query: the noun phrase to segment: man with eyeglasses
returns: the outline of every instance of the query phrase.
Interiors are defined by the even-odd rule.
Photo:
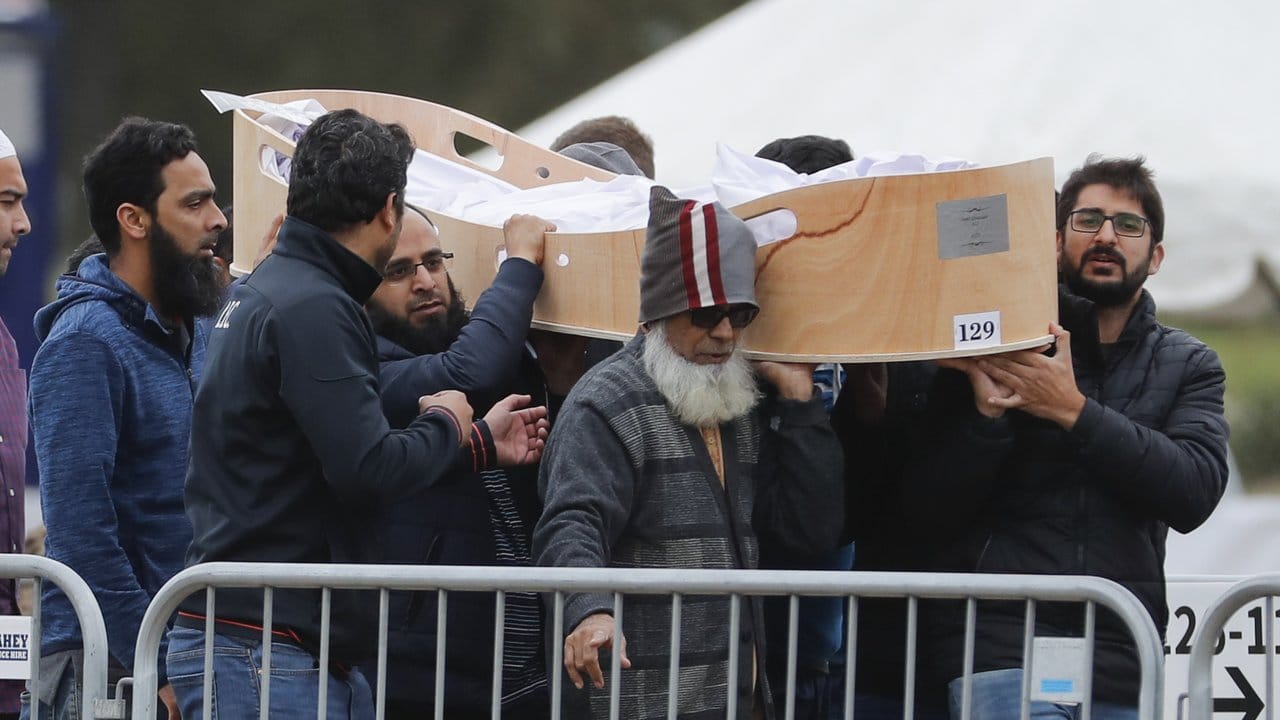
[[[534,303],[541,287],[545,234],[556,226],[532,215],[514,215],[504,226],[505,257],[491,286],[480,295],[470,312],[448,272],[452,254],[442,250],[438,230],[424,214],[408,206],[399,238],[379,285],[365,305],[377,336],[383,409],[393,427],[404,427],[416,416],[418,397],[446,389],[461,390],[479,414],[510,394],[533,396],[535,404],[556,407],[582,370],[582,350],[557,357],[555,343],[543,344],[536,357],[527,343]],[[388,509],[379,524],[385,563],[530,566],[530,537],[541,508],[536,492],[537,465],[477,471],[468,464],[454,466],[437,481]],[[492,687],[495,602],[493,593],[450,594],[444,669],[436,668],[437,599],[435,593],[392,593],[386,679],[387,718],[422,718],[433,714],[437,671],[444,673],[444,709],[448,717],[488,717]],[[503,647],[502,707],[504,716],[538,718],[548,714],[540,603],[535,593],[506,593]],[[576,358],[577,371],[552,362],[563,357]]]
[[[1141,159],[1090,159],[1065,182],[1057,206],[1061,325],[1049,326],[1056,340],[1053,353],[1026,351],[943,362],[931,394],[929,417],[909,478],[908,496],[919,498],[917,523],[954,533],[950,569],[963,571],[1097,575],[1120,583],[1141,601],[1163,634],[1167,620],[1163,565],[1168,528],[1187,533],[1209,518],[1225,488],[1228,427],[1223,414],[1224,373],[1215,352],[1191,336],[1156,322],[1154,301],[1142,286],[1163,261],[1164,210],[1151,173]],[[978,605],[971,716],[977,719],[1018,717],[1021,703],[1025,607],[1019,603]],[[1093,646],[1092,718],[1135,718],[1140,669],[1132,637],[1112,613],[1098,612]],[[926,619],[927,639],[933,645],[922,656],[940,663],[948,678],[953,718],[960,716],[965,630],[963,607]],[[1083,636],[1082,605],[1039,604],[1036,611],[1036,637]],[[1080,708],[1064,698],[1061,703],[1032,702],[1032,717],[1077,717]]]
[[[678,199],[663,187],[653,187],[640,279],[640,332],[623,349],[590,370],[573,389],[558,416],[538,478],[545,509],[534,534],[534,551],[539,565],[569,567],[754,568],[758,562],[758,537],[805,555],[834,549],[843,521],[842,454],[812,380],[812,365],[758,363],[754,374],[738,343],[759,310],[754,292],[756,242],[745,224],[719,205]],[[565,717],[608,717],[609,699],[600,656],[619,642],[622,656],[621,703],[622,718],[666,718],[672,608],[670,598],[626,596],[621,629],[614,623],[612,594],[568,592],[565,599],[563,641],[566,679],[582,692],[566,689]],[[757,597],[744,604],[740,627],[731,627],[728,597],[683,597],[679,651],[679,711],[682,717],[726,717],[730,673],[736,675],[738,718],[773,716],[764,664],[762,605]],[[729,668],[729,633],[737,631],[742,641],[738,667]],[[756,373],[768,384],[757,386]]]

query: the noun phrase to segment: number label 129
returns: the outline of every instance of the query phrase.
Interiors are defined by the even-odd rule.
[[[988,348],[1002,344],[1001,331],[1001,319],[999,310],[990,312],[966,314],[953,316],[953,328],[954,346],[956,350]]]

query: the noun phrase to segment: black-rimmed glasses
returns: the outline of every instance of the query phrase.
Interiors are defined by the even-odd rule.
[[[1114,231],[1117,236],[1134,237],[1140,237],[1144,234],[1148,219],[1139,215],[1131,213],[1119,213],[1112,215],[1107,215],[1098,210],[1088,209],[1083,209],[1070,212],[1070,228],[1078,232],[1089,233],[1098,233],[1107,220],[1112,221]]]
[[[407,260],[393,262],[384,269],[383,280],[389,283],[398,283],[409,279],[414,275],[419,267],[423,267],[431,274],[435,275],[447,271],[451,265],[451,261],[455,254],[450,252],[429,253],[421,262],[412,263]]]

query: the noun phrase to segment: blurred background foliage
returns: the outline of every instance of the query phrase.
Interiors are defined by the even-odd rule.
[[[184,123],[194,128],[224,203],[231,200],[231,117],[218,115],[198,90],[215,89],[241,94],[293,88],[344,88],[386,92],[437,101],[514,130],[741,4],[744,0],[647,0],[643,3],[624,0],[468,0],[461,2],[372,0],[356,3],[331,0],[227,0],[207,5],[149,0],[49,0],[59,24],[58,123],[62,156],[59,163],[60,258],[89,234],[79,186],[79,161],[122,117],[133,114]]]
[[[1246,490],[1280,494],[1280,362],[1280,317],[1273,315],[1248,322],[1228,323],[1210,323],[1174,317],[1160,320],[1189,332],[1216,350],[1220,356],[1227,376],[1226,405],[1232,432],[1230,443]]]

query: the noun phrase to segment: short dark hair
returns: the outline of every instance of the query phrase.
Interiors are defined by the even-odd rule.
[[[83,190],[88,207],[90,225],[108,254],[113,256],[120,251],[121,239],[116,213],[120,205],[128,203],[142,207],[154,217],[158,198],[165,189],[162,171],[172,161],[184,158],[197,149],[194,133],[184,125],[129,116],[124,119],[96,149],[85,158],[83,165]]]
[[[105,249],[100,241],[95,235],[91,234],[88,238],[79,245],[68,257],[66,261],[66,274],[76,274],[80,266],[84,260],[93,255],[105,252]]]
[[[229,265],[233,262],[234,254],[233,208],[230,204],[220,209],[226,220],[226,226],[218,235],[214,248],[214,256],[223,260]]]
[[[394,205],[398,218],[403,213],[407,171],[415,150],[414,144],[404,127],[396,123],[384,124],[351,109],[330,112],[315,120],[298,141],[293,159],[287,198],[287,214],[331,233],[336,233],[360,224],[369,223],[384,206],[388,195],[394,193]]]
[[[805,135],[792,138],[780,138],[768,143],[755,154],[758,157],[782,163],[797,173],[811,174],[853,160],[853,154],[849,146],[845,141],[817,135]]]
[[[641,132],[632,120],[624,117],[611,115],[581,121],[563,133],[552,142],[550,149],[558,152],[571,145],[589,142],[608,142],[622,148],[627,153],[646,176],[652,180],[655,176],[654,151],[651,138]]]
[[[1104,184],[1130,195],[1139,202],[1151,226],[1153,246],[1162,241],[1165,216],[1161,197],[1154,181],[1154,173],[1144,165],[1145,157],[1125,158],[1105,158],[1097,154],[1090,154],[1083,166],[1073,171],[1058,194],[1056,209],[1056,227],[1060,231],[1064,228],[1082,190],[1089,185]]]

